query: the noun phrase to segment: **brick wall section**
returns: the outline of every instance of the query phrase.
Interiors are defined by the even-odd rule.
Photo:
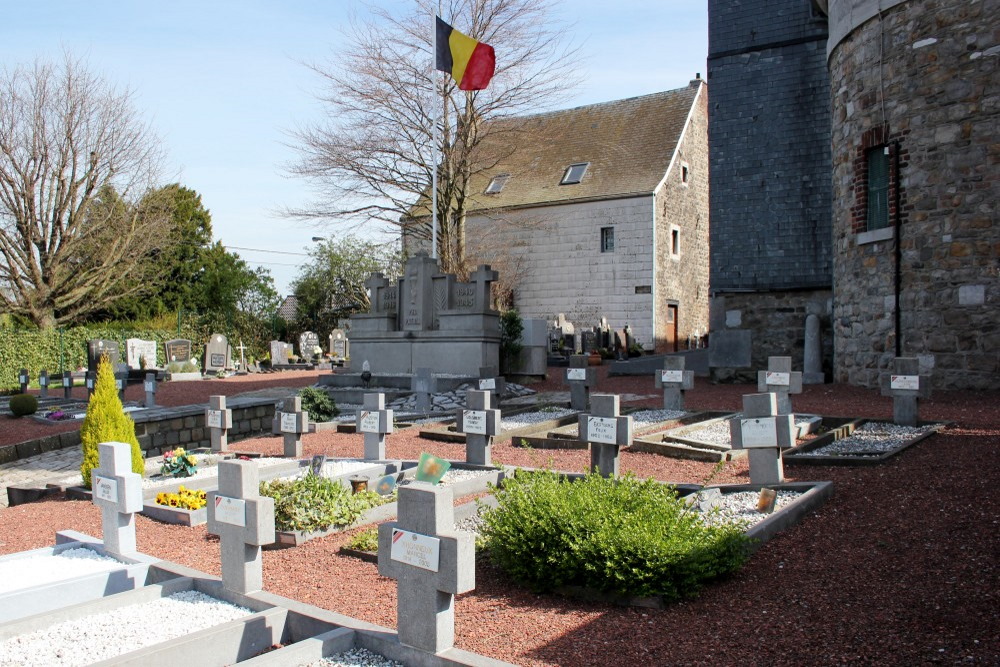
[[[667,352],[667,330],[674,325],[668,322],[666,304],[670,301],[678,302],[677,323],[678,349],[684,349],[689,336],[708,332],[709,226],[708,87],[702,86],[673,166],[656,194],[656,284],[653,291],[657,302],[655,322],[655,352]],[[679,228],[679,254],[672,254],[672,230]],[[688,183],[683,182],[683,167],[687,169]]]
[[[809,0],[709,0],[709,75],[711,98],[709,107],[711,176],[711,288],[713,293],[734,290],[770,291],[809,288],[830,288],[831,278],[829,87],[826,66],[826,19],[813,13]]]
[[[829,62],[833,110],[834,266],[835,380],[875,387],[880,370],[888,369],[895,352],[895,238],[858,244],[859,188],[863,187],[857,164],[859,150],[878,133],[899,149],[900,295],[901,353],[918,357],[933,370],[935,388],[1000,389],[1000,228],[997,216],[1000,187],[1000,25],[995,3],[958,0],[905,1],[861,23],[831,50]],[[843,2],[831,2],[831,21]]]

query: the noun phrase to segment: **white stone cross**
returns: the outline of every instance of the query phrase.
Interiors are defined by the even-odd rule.
[[[619,396],[610,394],[596,394],[591,397],[592,414],[582,414],[578,416],[578,424],[579,440],[590,443],[591,461],[591,470],[605,477],[617,477],[619,473],[619,465],[620,447],[632,445],[632,417],[619,415]]]
[[[209,404],[205,412],[205,427],[209,430],[212,452],[228,452],[228,429],[232,428],[232,410],[226,408],[226,395],[214,395],[209,397]]]
[[[456,410],[456,428],[458,432],[466,434],[466,463],[488,466],[492,465],[491,452],[494,437],[500,430],[500,410],[491,409],[491,394],[487,391],[468,390],[466,394],[466,408]]]
[[[39,377],[38,379],[40,390],[40,398],[47,398],[48,396],[49,379],[47,370],[42,369],[39,373]]]
[[[246,371],[245,352],[247,348],[240,338],[240,344],[236,347],[240,352],[240,371]]]
[[[569,367],[566,372],[566,383],[570,385],[571,409],[578,411],[585,411],[589,408],[590,392],[591,388],[596,387],[597,381],[597,372],[595,368],[588,366],[588,355],[571,355],[569,363]]]
[[[881,395],[893,397],[893,405],[894,421],[897,425],[916,427],[919,420],[918,408],[919,398],[929,398],[931,394],[931,379],[929,375],[920,375],[919,360],[914,357],[896,357],[893,361],[893,372],[880,374]]]
[[[96,372],[91,371],[87,371],[85,375],[85,385],[88,392],[88,399],[94,393],[96,382]]]
[[[393,432],[394,424],[394,413],[392,409],[385,409],[385,393],[365,393],[363,399],[363,405],[356,417],[356,431],[363,433],[364,443],[364,459],[369,460],[384,460],[386,456],[386,435]]]
[[[296,396],[285,399],[281,411],[275,412],[275,431],[283,435],[283,442],[284,456],[298,458],[302,456],[302,434],[308,432],[309,424],[309,417],[308,412],[302,410],[301,403],[301,397]]]
[[[64,371],[62,375],[62,383],[64,394],[64,398],[72,398],[73,381],[72,374],[70,371]]]
[[[684,392],[693,388],[694,384],[694,372],[685,370],[685,358],[681,356],[665,356],[662,370],[658,371],[655,377],[655,386],[663,390],[663,410],[684,410]]]
[[[792,408],[790,394],[800,394],[802,390],[802,372],[792,371],[792,358],[787,356],[770,356],[768,360],[768,369],[764,371],[758,371],[758,393],[776,393],[778,414],[792,414]]]
[[[23,395],[23,393],[27,393],[30,380],[30,376],[27,369],[21,369],[18,377],[20,385],[20,391]]]
[[[730,430],[732,449],[747,449],[750,480],[751,484],[774,484],[784,482],[782,454],[782,450],[794,446],[796,431],[793,414],[779,414],[777,395],[773,392],[750,394],[743,396],[743,416],[730,419]]]
[[[127,374],[119,373],[115,373],[115,380],[118,391],[119,400],[124,402],[125,398],[125,392],[127,385]]]
[[[141,476],[132,471],[131,445],[119,442],[98,443],[100,466],[91,471],[92,501],[101,509],[104,550],[108,553],[125,556],[136,553],[135,521],[134,514],[143,510],[143,500]]]
[[[259,496],[259,473],[256,461],[221,461],[218,466],[219,489],[207,495],[208,518],[207,531],[220,537],[222,581],[224,588],[244,594],[259,591],[263,588],[261,546],[273,543],[275,537],[274,504],[273,498]]]
[[[397,624],[399,641],[403,644],[432,653],[437,653],[452,648],[454,641],[454,595],[475,589],[475,547],[473,534],[454,530],[453,491],[451,487],[435,486],[425,482],[413,482],[399,488],[398,521],[379,525],[378,571],[380,575],[397,580]]]

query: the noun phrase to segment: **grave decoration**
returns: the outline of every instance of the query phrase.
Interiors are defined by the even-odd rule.
[[[260,494],[273,500],[275,524],[278,531],[309,533],[343,528],[351,525],[367,511],[392,500],[391,496],[383,496],[372,491],[363,490],[353,493],[338,480],[319,475],[307,474],[297,478],[268,480],[260,484]]]
[[[766,393],[770,392],[776,395],[778,414],[793,414],[790,394],[800,394],[802,390],[802,372],[792,371],[792,358],[785,356],[770,356],[768,360],[768,367],[766,371],[758,371],[758,393]]]
[[[578,418],[578,426],[579,440],[589,443],[591,454],[591,471],[596,472],[605,477],[617,477],[619,472],[619,462],[620,448],[632,444],[632,417],[619,415],[619,396],[608,394],[596,394],[591,397],[592,414],[581,414]]]
[[[209,404],[205,412],[205,425],[209,432],[212,452],[228,452],[228,431],[233,425],[232,410],[226,407],[226,397],[222,395],[214,395],[209,397]]]
[[[782,450],[794,446],[796,429],[793,414],[779,414],[776,393],[757,393],[743,396],[743,415],[730,420],[731,441],[733,449],[747,449],[750,472],[750,483],[755,484],[775,484],[784,482],[782,455]]]
[[[475,586],[475,547],[473,534],[454,529],[453,490],[449,487],[442,487],[423,482],[415,482],[399,488],[398,520],[379,526],[378,570],[380,575],[397,580],[397,627],[399,643],[432,653],[437,653],[452,648],[454,641],[454,595],[472,590]]]
[[[381,477],[375,482],[374,489],[375,492],[382,496],[389,496],[395,491],[397,483],[397,474],[389,474]]]
[[[323,470],[327,457],[323,453],[312,457],[310,461],[310,474],[316,476],[323,476]]]
[[[920,398],[929,398],[931,394],[931,379],[929,375],[921,374],[919,360],[914,357],[895,357],[893,361],[893,372],[880,374],[881,395],[893,397],[893,409],[894,421],[897,425],[914,427],[919,423],[918,404]]]
[[[102,517],[102,532],[105,551],[111,554],[125,556],[137,553],[135,535],[135,513],[141,511],[143,507],[141,476],[132,471],[131,453],[129,444],[118,442],[104,442],[99,444],[100,467],[93,469],[91,476],[93,502],[100,508]]]
[[[436,486],[444,476],[451,465],[449,461],[435,456],[427,452],[423,452],[420,457],[415,475],[416,481],[426,482]]]
[[[223,461],[218,464],[219,489],[208,494],[208,532],[220,536],[222,583],[225,588],[240,593],[247,593],[262,590],[262,546],[273,543],[275,535],[275,519],[274,502],[271,498],[259,496],[259,471],[256,463],[248,461]]]
[[[187,452],[184,448],[179,447],[165,452],[163,456],[160,471],[163,477],[179,478],[190,477],[196,472],[197,466],[197,460],[195,456]]]
[[[302,410],[302,399],[298,396],[287,398],[282,404],[282,410],[275,413],[276,432],[283,435],[283,456],[298,458],[302,456],[302,434],[308,432],[309,420],[309,413]]]
[[[487,391],[467,390],[466,395],[467,408],[456,410],[456,427],[459,433],[465,433],[466,445],[466,462],[481,465],[492,465],[491,453],[494,436],[500,432],[500,410],[491,409],[491,393]]]
[[[685,358],[681,356],[666,356],[664,360],[663,369],[658,372],[655,378],[655,386],[663,390],[663,410],[684,410],[684,392],[694,388],[694,372],[685,370]]]
[[[163,506],[177,508],[192,511],[196,511],[206,506],[207,502],[207,492],[204,490],[189,489],[181,485],[176,493],[166,492],[161,492],[157,494],[155,500],[156,504]]]
[[[385,395],[381,393],[365,393],[362,408],[356,415],[356,429],[363,434],[364,442],[364,459],[369,460],[384,460],[386,456],[386,435],[393,432],[394,422],[393,410],[385,408]]]
[[[587,355],[571,355],[569,362],[569,367],[566,371],[566,383],[570,386],[571,409],[578,411],[584,411],[588,409],[591,389],[597,386],[597,371],[589,365]]]

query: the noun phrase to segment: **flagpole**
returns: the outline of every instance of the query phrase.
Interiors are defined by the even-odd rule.
[[[439,149],[438,120],[436,113],[432,113],[432,140],[433,144],[432,157],[432,245],[431,258],[438,259],[437,244],[438,222],[437,204],[438,182],[438,153]],[[436,95],[436,80],[440,76],[436,74],[437,68],[436,58],[437,52],[437,15],[435,15],[432,31],[432,54],[431,81]],[[436,109],[437,104],[431,105]]]

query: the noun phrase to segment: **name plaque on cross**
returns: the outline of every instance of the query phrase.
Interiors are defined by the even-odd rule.
[[[742,443],[744,448],[757,448],[770,447],[772,448],[777,446],[777,433],[776,420],[772,417],[741,419],[741,425]]]
[[[909,390],[919,390],[919,375],[892,375],[890,379],[890,389]]]
[[[479,390],[482,391],[496,391],[496,383],[495,379],[491,378],[489,379],[480,379],[478,385],[479,383]]]
[[[586,380],[586,368],[568,368],[567,371],[567,381],[582,381]]]
[[[151,392],[155,391],[155,382],[148,381],[144,383],[144,390],[147,392]]]
[[[118,490],[117,481],[113,479],[95,476],[92,476],[92,486],[93,492],[96,498],[107,501],[117,503],[118,499]]]
[[[215,498],[215,520],[232,525],[242,527],[246,527],[246,504],[245,500],[221,496],[216,495]]]
[[[23,373],[19,375],[19,382],[23,384],[27,384],[29,382],[29,378],[27,374]]]
[[[62,383],[63,387],[72,387],[73,385],[73,381],[72,377],[65,377],[62,379]]]
[[[440,539],[412,532],[393,528],[392,543],[390,554],[390,559],[408,564],[434,572],[438,572],[440,556]]]
[[[125,388],[125,384],[126,380],[119,377],[116,381],[116,385],[119,390],[123,390]]]
[[[296,413],[281,413],[280,424],[280,430],[284,433],[296,433]]]
[[[221,410],[208,410],[206,416],[206,426],[212,428],[222,428],[222,421],[223,415]]]
[[[682,383],[684,370],[661,370],[661,383]]]
[[[378,411],[362,411],[360,421],[360,431],[363,433],[379,433],[380,420]]]
[[[790,373],[785,372],[767,371],[766,374],[766,384],[772,386],[790,386]]]
[[[613,417],[608,418],[592,416],[588,418],[588,431],[589,435],[588,439],[592,442],[608,444],[617,444],[617,419]]]
[[[463,432],[472,434],[486,435],[486,411],[468,410],[463,410]]]
[[[95,379],[87,377],[85,381],[86,387],[88,389],[93,389],[94,387],[94,380]]]

